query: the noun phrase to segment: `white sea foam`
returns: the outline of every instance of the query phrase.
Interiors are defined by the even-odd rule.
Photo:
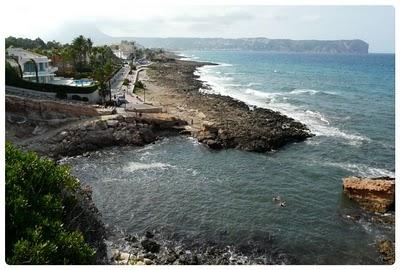
[[[223,74],[230,75],[243,75],[246,73],[234,72],[226,72]]]
[[[221,63],[223,62],[219,63],[217,62],[218,65],[215,67],[219,67],[217,66],[222,67],[230,67],[234,65],[227,63]]]
[[[384,176],[395,177],[395,173],[386,169],[371,167],[365,164],[340,163],[338,163],[330,162],[325,165],[337,167],[351,172],[358,176],[365,177],[380,177]]]
[[[290,104],[287,101],[291,95],[314,95],[319,93],[330,94],[336,94],[332,92],[325,92],[313,89],[295,89],[289,92],[268,92],[260,91],[247,87],[243,92],[243,89],[234,89],[226,82],[234,80],[234,78],[224,79],[215,75],[214,70],[219,66],[206,66],[198,69],[198,73],[201,80],[206,82],[212,89],[202,89],[199,91],[216,94],[227,95],[242,101],[251,106],[255,106],[262,107],[278,111],[305,124],[310,128],[311,132],[318,136],[323,136],[340,138],[349,144],[357,146],[365,142],[371,141],[368,137],[353,133],[341,130],[339,128],[332,126],[328,117],[320,112],[311,110]]]
[[[164,169],[168,168],[173,167],[172,165],[164,163],[157,162],[151,163],[130,162],[124,169],[124,170],[131,172],[140,170],[159,169]]]
[[[261,83],[251,82],[252,83],[248,83],[247,86],[248,87],[256,86],[259,85],[263,85]]]
[[[294,94],[307,94],[314,95],[320,92],[321,91],[310,89],[296,89],[294,90],[293,90],[289,93]]]

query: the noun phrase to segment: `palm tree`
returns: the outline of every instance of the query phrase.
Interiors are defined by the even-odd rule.
[[[71,43],[73,54],[74,52],[74,62],[77,69],[77,70],[81,70],[83,67],[87,65],[87,58],[89,54],[87,54],[91,51],[93,43],[90,39],[86,39],[83,35],[80,35],[72,41],[72,45]]]
[[[112,72],[113,68],[111,59],[109,56],[109,49],[106,45],[102,47],[94,47],[92,51],[91,60],[92,72],[92,76],[95,80],[99,82],[100,90],[99,92],[104,102],[107,95],[109,95],[111,101],[111,94],[110,89],[107,84],[109,77]]]
[[[18,67],[19,73],[20,78],[22,79],[23,77],[23,73],[22,68],[18,60],[19,60],[17,56],[12,55],[8,55],[8,53],[6,50],[6,58],[9,58],[14,60]]]

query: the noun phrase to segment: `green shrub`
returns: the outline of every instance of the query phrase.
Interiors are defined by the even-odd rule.
[[[135,88],[144,89],[145,87],[145,85],[142,81],[138,80],[135,84]]]
[[[48,159],[41,158],[33,152],[24,153],[16,148],[10,143],[6,143],[6,263],[11,264],[89,264],[94,262],[95,250],[87,244],[81,232],[67,229],[62,219],[66,216],[66,210],[75,199],[72,195],[79,187],[78,181],[69,174],[69,169],[65,166],[61,166]]]
[[[128,86],[130,82],[130,80],[126,78],[125,78],[123,82],[124,87],[125,86]]]

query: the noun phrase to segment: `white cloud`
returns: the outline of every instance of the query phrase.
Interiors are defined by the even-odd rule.
[[[311,14],[307,15],[304,15],[300,17],[300,21],[304,22],[308,22],[308,23],[312,22],[316,22],[321,20],[321,16],[316,14]]]

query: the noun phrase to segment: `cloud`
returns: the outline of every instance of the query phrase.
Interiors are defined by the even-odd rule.
[[[245,21],[251,20],[255,17],[253,15],[245,12],[241,12],[237,11],[238,12],[232,12],[224,14],[220,14],[198,15],[179,15],[172,18],[172,21],[176,23],[188,23],[209,24],[218,24],[229,25],[240,22]]]
[[[314,15],[310,14],[308,15],[304,15],[300,17],[300,21],[305,22],[316,22],[321,20],[321,16],[319,15],[314,14],[316,15]]]

